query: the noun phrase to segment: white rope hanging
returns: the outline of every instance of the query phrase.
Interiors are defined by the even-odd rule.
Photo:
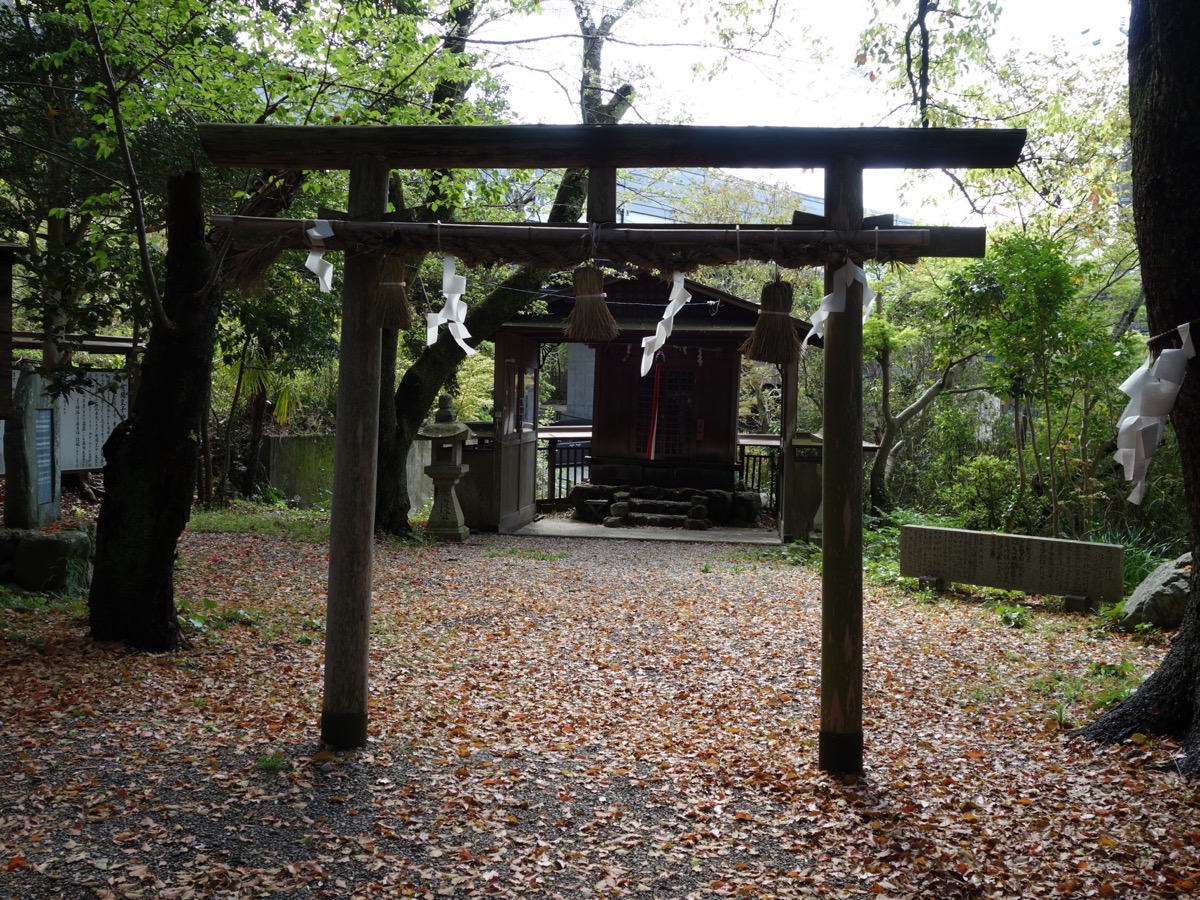
[[[1176,328],[1183,348],[1162,350],[1152,367],[1149,359],[1127,378],[1119,389],[1131,398],[1118,420],[1117,450],[1113,458],[1124,467],[1125,479],[1134,483],[1134,489],[1126,500],[1139,506],[1145,497],[1148,467],[1164,432],[1166,423],[1181,387],[1189,359],[1196,355],[1187,323]]]
[[[467,307],[462,297],[466,289],[466,277],[455,273],[456,260],[453,255],[447,254],[444,259],[442,291],[446,299],[442,309],[437,313],[427,313],[427,345],[432,346],[438,339],[439,325],[446,324],[452,337],[467,355],[476,354],[476,349],[466,344],[466,339],[471,336],[465,325]]]
[[[334,233],[328,220],[317,220],[314,225],[306,230],[312,248],[309,253],[305,265],[307,269],[318,277],[319,289],[323,292],[330,292],[333,268],[332,264],[323,258],[324,254],[324,240],[334,237]]]
[[[801,352],[805,351],[812,339],[824,337],[826,321],[831,313],[845,311],[847,290],[855,281],[863,284],[864,323],[876,307],[877,294],[868,287],[865,271],[848,259],[845,264],[833,273],[833,290],[823,298],[818,310],[812,317],[812,327],[801,345]]]
[[[641,363],[641,376],[645,376],[653,366],[655,355],[665,344],[672,331],[674,317],[683,306],[689,302],[692,296],[684,287],[684,274],[676,271],[673,275],[673,285],[666,309],[653,334],[642,339],[643,355]]]

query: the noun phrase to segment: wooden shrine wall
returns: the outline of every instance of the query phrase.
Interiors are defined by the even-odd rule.
[[[646,460],[655,376],[653,370],[643,378],[640,374],[641,346],[614,342],[597,349],[590,479],[595,483],[620,484],[655,484],[665,487],[733,487],[737,447],[737,400],[740,357],[734,345],[700,338],[681,337],[664,349],[659,387],[659,411],[655,461]]]

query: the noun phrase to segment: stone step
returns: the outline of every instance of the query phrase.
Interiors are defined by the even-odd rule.
[[[658,514],[685,516],[693,504],[688,501],[672,501],[631,498],[628,502],[631,513]]]
[[[681,514],[675,515],[637,512],[631,512],[628,517],[629,524],[638,525],[665,527],[684,527],[687,520],[686,515]]]

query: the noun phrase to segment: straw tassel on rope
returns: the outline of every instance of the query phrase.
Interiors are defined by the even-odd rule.
[[[407,259],[399,253],[385,253],[378,268],[379,278],[377,287],[379,304],[382,310],[382,327],[402,331],[407,330],[412,324],[412,311],[409,303],[406,286]]]
[[[758,319],[751,334],[740,348],[742,354],[750,359],[783,365],[793,362],[798,358],[800,343],[791,318],[793,303],[793,285],[777,278],[763,286]]]
[[[575,301],[574,306],[564,323],[563,332],[568,339],[581,341],[611,341],[619,334],[620,330],[605,301],[603,272],[595,266],[582,266],[574,270],[573,281]]]

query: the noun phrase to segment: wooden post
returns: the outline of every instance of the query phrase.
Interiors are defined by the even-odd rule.
[[[843,773],[859,773],[863,762],[862,697],[863,639],[862,554],[862,510],[863,466],[862,437],[862,285],[856,282],[848,289],[844,313],[832,313],[826,321],[824,360],[823,516],[821,708],[818,763],[822,770]],[[854,229],[862,222],[862,166],[855,158],[845,156],[832,161],[825,169],[825,214],[830,227]],[[826,265],[826,292],[832,290],[832,275],[845,261]]]
[[[12,345],[13,269],[15,257],[21,248],[17,244],[0,243],[0,419],[7,418],[12,409],[12,381],[13,349]]]
[[[610,224],[616,222],[617,215],[616,192],[616,169],[612,167],[593,166],[588,170],[587,222],[592,223]]]
[[[777,497],[779,534],[782,542],[789,543],[798,539],[808,541],[810,536],[807,528],[801,528],[799,505],[792,498],[796,467],[793,449],[793,441],[796,435],[798,392],[798,360],[778,366],[782,381],[781,388],[780,453],[778,467],[778,482]]]
[[[369,253],[349,254],[345,261],[340,345],[326,627],[324,697],[321,721],[321,741],[334,747],[360,747],[366,745],[368,717],[368,660],[378,428],[381,345],[381,320],[376,305],[377,262]],[[377,221],[385,215],[389,172],[386,163],[378,157],[360,156],[350,166],[349,215],[352,220]]]

